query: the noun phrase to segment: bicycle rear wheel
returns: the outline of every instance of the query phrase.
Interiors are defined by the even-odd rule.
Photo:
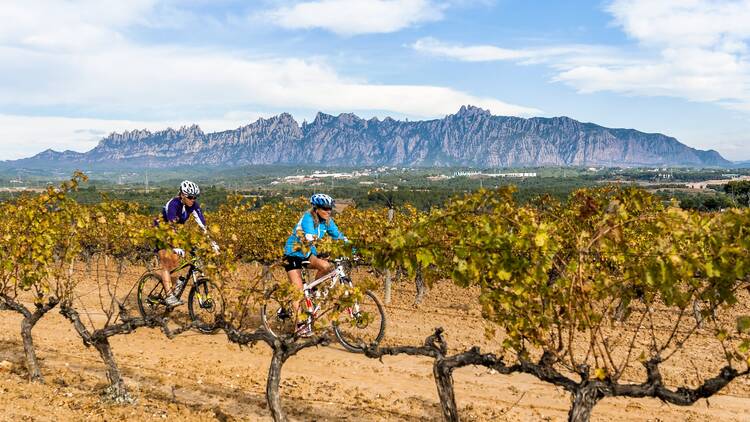
[[[151,317],[161,317],[166,313],[168,309],[165,302],[166,294],[161,278],[156,274],[152,272],[147,272],[139,279],[137,293],[137,300],[138,306],[141,316],[145,319]]]
[[[188,310],[191,321],[197,322],[196,328],[203,333],[213,333],[219,329],[216,325],[217,317],[223,315],[224,311],[224,302],[219,287],[208,278],[199,278],[190,291],[188,297]]]
[[[279,337],[294,334],[297,320],[294,309],[293,302],[286,293],[280,290],[280,286],[276,284],[264,294],[264,302],[261,308],[261,320],[262,326],[274,336]]]
[[[373,292],[369,291],[365,291],[355,307],[344,309],[340,314],[337,320],[333,322],[333,327],[336,338],[345,349],[351,352],[363,352],[365,348],[373,344],[378,345],[384,336],[386,324],[386,320],[383,306]]]

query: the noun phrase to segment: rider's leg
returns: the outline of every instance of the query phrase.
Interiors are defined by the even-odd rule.
[[[177,266],[179,262],[179,256],[169,249],[158,250],[158,255],[159,263],[161,267],[158,272],[167,293],[171,292],[173,288],[173,284],[171,278],[171,273]]]
[[[292,259],[288,260],[287,273],[290,282],[300,291],[302,291],[304,287],[303,285],[302,272],[300,268],[296,268],[298,264],[301,268],[301,258],[298,263],[291,263],[296,260]],[[309,325],[309,317],[305,318],[299,318],[300,312],[301,302],[296,300],[292,302],[294,314],[297,318],[297,325],[298,333],[304,337],[311,335],[311,328]]]
[[[303,288],[303,283],[301,271],[300,269],[292,269],[294,270],[287,271],[288,279],[289,277],[290,282],[300,290],[304,289]]]
[[[303,289],[303,283],[301,271],[300,269],[294,269],[286,272],[291,283],[300,291],[304,290]],[[292,302],[294,309],[295,316],[299,314],[300,302],[296,300]]]
[[[158,251],[158,256],[161,267],[158,272],[165,290],[166,297],[169,304],[175,304],[179,302],[175,296],[173,291],[174,287],[171,277],[171,271],[177,267],[179,263],[179,256],[169,249],[164,249]]]
[[[317,270],[316,279],[320,278],[328,273],[333,269],[331,264],[326,260],[318,257],[312,254],[309,259],[310,263],[310,267],[311,267]]]

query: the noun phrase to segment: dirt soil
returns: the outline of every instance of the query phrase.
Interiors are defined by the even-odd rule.
[[[189,332],[169,341],[159,330],[145,329],[111,339],[113,351],[136,403],[116,404],[101,400],[100,394],[107,384],[104,366],[95,350],[84,347],[70,323],[55,310],[35,327],[34,336],[46,384],[30,384],[26,380],[18,314],[7,311],[0,312],[0,362],[9,361],[0,367],[0,421],[153,421],[166,419],[185,421],[271,421],[264,395],[270,351],[264,344],[242,349],[228,342],[224,334],[206,335]],[[380,361],[353,354],[336,345],[305,350],[290,359],[283,368],[281,390],[283,405],[291,420],[425,421],[441,419],[430,359],[405,356],[387,357]],[[387,307],[387,344],[421,344],[436,326],[444,326],[451,349],[457,351],[476,344],[484,350],[498,350],[499,340],[486,340],[475,293],[444,283],[432,287],[421,306],[413,307],[414,286],[404,283],[396,284],[393,303]],[[468,367],[455,371],[456,396],[463,421],[565,421],[570,399],[565,392],[526,375],[503,376],[482,368]],[[653,399],[605,399],[594,409],[593,421],[750,421],[750,378],[736,380],[719,395],[689,407],[672,406]],[[667,381],[692,380],[694,364],[691,357],[677,357]],[[697,350],[695,361],[713,363]],[[93,306],[98,300],[94,293],[83,299]],[[717,360],[714,375],[722,364]]]

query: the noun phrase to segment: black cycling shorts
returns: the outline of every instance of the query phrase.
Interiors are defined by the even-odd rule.
[[[284,267],[286,271],[298,270],[303,268],[303,263],[310,262],[305,258],[295,256],[285,255],[284,257],[285,263]]]

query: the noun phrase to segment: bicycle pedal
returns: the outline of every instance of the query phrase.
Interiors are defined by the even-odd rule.
[[[285,320],[289,318],[291,316],[288,311],[284,308],[279,308],[276,313],[278,318],[281,320]]]

